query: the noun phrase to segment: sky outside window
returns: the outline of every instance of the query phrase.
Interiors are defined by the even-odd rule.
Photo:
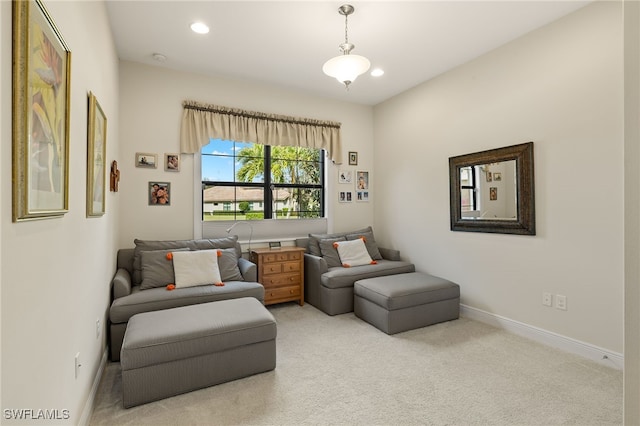
[[[202,181],[234,182],[237,171],[241,166],[236,156],[239,151],[246,147],[251,147],[253,143],[238,142],[216,139],[212,139],[209,144],[203,147],[201,151],[202,155]]]

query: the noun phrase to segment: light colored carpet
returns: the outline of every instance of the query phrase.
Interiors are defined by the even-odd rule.
[[[269,307],[278,322],[277,368],[273,371],[128,409],[122,408],[120,363],[108,363],[99,389],[91,425],[374,425],[622,425],[622,372],[465,318],[391,336],[385,334],[351,314],[328,316],[308,304],[302,307],[292,303]]]

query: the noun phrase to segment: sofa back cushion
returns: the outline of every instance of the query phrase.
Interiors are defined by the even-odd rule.
[[[322,256],[319,241],[323,239],[338,238],[345,237],[351,234],[360,234],[369,232],[373,233],[371,226],[355,231],[344,232],[329,234],[309,234],[309,242],[308,253],[317,256]]]
[[[218,264],[222,281],[224,282],[233,281],[243,281],[244,279],[239,269],[238,263],[239,257],[235,248],[228,248],[224,249],[220,249],[221,256],[218,259]]]
[[[376,242],[374,237],[373,230],[362,232],[356,232],[348,234],[345,238],[349,241],[360,239],[364,239],[365,245],[370,257],[374,260],[379,260],[383,259]]]
[[[133,273],[132,280],[135,285],[139,285],[142,281],[142,260],[141,253],[145,251],[162,250],[187,248],[191,250],[218,249],[235,249],[237,258],[241,257],[241,249],[240,245],[237,241],[238,236],[233,236],[216,239],[186,240],[166,240],[162,241],[134,239],[135,246],[133,264]]]
[[[329,239],[344,238],[347,240],[354,240],[363,237],[365,238],[365,244],[370,256],[373,260],[380,260],[383,258],[380,252],[375,239],[371,225],[369,227],[354,231],[345,232],[330,234],[309,234],[307,253],[316,256],[323,257],[325,256],[320,245],[320,241]]]

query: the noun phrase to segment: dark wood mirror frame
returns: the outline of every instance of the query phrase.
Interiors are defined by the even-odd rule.
[[[450,211],[451,231],[457,231],[497,233],[529,235],[536,235],[535,220],[534,171],[533,142],[526,143],[474,153],[449,158],[450,184]],[[462,218],[460,170],[464,167],[494,163],[516,160],[516,200],[517,218],[513,220],[476,219]]]

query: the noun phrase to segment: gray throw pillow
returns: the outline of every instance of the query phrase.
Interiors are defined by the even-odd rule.
[[[218,265],[220,273],[221,278],[223,282],[234,281],[245,281],[239,269],[238,264],[238,259],[235,248],[228,248],[226,249],[220,249],[222,256],[218,257]]]
[[[374,260],[379,260],[384,259],[379,251],[377,244],[374,237],[373,231],[368,231],[366,232],[353,233],[346,236],[347,241],[359,239],[357,238],[364,237],[365,241],[365,245],[370,256]]]
[[[167,258],[167,253],[174,251],[188,251],[188,248],[183,248],[179,249],[174,249],[145,251],[141,252],[142,281],[139,289],[144,290],[153,288],[164,287],[169,284],[175,283],[175,278],[174,274],[173,261]]]
[[[338,237],[336,238],[331,238],[323,239],[319,240],[319,245],[322,255],[326,262],[328,267],[338,267],[342,266],[339,255],[337,249],[333,245],[334,242],[341,241],[346,241],[346,237]]]

